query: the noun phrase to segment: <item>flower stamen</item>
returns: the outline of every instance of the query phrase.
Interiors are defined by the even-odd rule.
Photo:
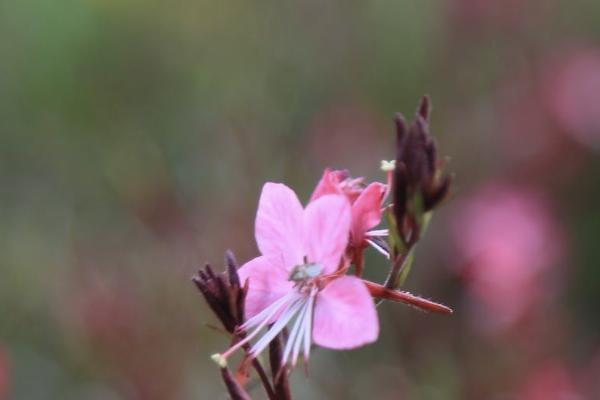
[[[239,329],[245,330],[257,327],[254,331],[228,349],[224,354],[217,353],[212,355],[211,359],[217,363],[220,367],[224,368],[227,364],[226,359],[233,353],[254,338],[283,307],[287,305],[284,314],[293,305],[297,304],[299,299],[297,295],[293,292],[284,296],[244,323]]]

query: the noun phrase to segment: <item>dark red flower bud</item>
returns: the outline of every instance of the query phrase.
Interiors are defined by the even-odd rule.
[[[218,274],[216,274],[210,265],[206,265],[205,269],[199,271],[196,275],[192,277],[192,280],[200,291],[210,308],[220,321],[228,332],[233,334],[237,326],[243,323],[245,297],[247,291],[247,287],[242,287],[237,272],[237,266],[234,255],[231,251],[227,251],[225,257],[226,271]]]
[[[441,203],[448,194],[451,181],[450,177],[442,172],[441,163],[438,158],[436,145],[429,132],[428,118],[430,113],[430,105],[428,97],[424,95],[418,108],[413,121],[408,125],[402,114],[397,113],[395,117],[396,132],[397,136],[395,168],[393,178],[393,211],[397,224],[400,237],[407,243],[417,241],[420,230],[420,222],[424,213],[431,210]]]

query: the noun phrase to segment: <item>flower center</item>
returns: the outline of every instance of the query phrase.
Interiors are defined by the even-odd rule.
[[[295,266],[291,271],[288,280],[296,282],[306,282],[307,280],[315,278],[320,275],[323,269],[321,264],[315,263],[306,263],[299,265]]]

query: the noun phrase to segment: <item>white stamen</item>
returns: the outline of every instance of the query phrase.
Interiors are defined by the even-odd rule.
[[[251,355],[255,356],[264,350],[273,339],[284,329],[287,324],[297,313],[301,308],[304,303],[304,299],[302,298],[296,300],[287,307],[275,323],[259,340],[251,349],[250,352]]]
[[[390,257],[389,252],[388,254],[387,250],[380,246],[374,241],[369,239],[366,239],[367,243],[373,247],[376,250],[387,258],[389,259]]]
[[[307,309],[309,310],[304,322],[304,327],[303,331],[304,335],[304,360],[306,364],[309,358],[310,348],[312,340],[312,327],[313,311],[314,305],[317,289],[315,288],[311,293],[308,302]]]
[[[381,229],[379,230],[372,230],[367,232],[366,235],[368,237],[384,237],[389,235],[389,230],[387,229]]]
[[[211,358],[220,365],[226,364],[226,358],[235,351],[247,343],[259,333],[268,323],[275,314],[286,304],[290,304],[287,308],[299,300],[295,292],[291,292],[278,300],[261,312],[243,324],[241,328],[245,330],[249,327],[257,326],[255,330],[244,338],[231,347],[223,354],[214,354]]]
[[[296,319],[288,337],[288,339],[284,351],[283,355],[282,364],[286,364],[294,346],[295,349],[295,344],[298,340],[298,337],[301,332],[300,329],[305,315],[307,311],[307,307],[308,301],[306,301],[303,306],[301,311]],[[291,360],[295,361],[294,359]]]
[[[303,312],[299,318],[299,323],[300,327],[299,332],[296,337],[294,342],[292,358],[292,364],[294,367],[297,361],[301,345],[306,334],[306,331],[301,328],[305,328],[305,320],[312,317],[312,311],[309,305],[310,301],[308,301],[304,308]]]
[[[298,293],[292,291],[271,304],[262,311],[246,321],[240,328],[244,330],[248,330],[260,324],[266,320],[270,320],[281,308],[284,304],[288,304],[299,298]]]
[[[252,332],[228,349],[225,353],[212,355],[212,359],[222,367],[226,364],[227,357],[253,339],[276,317],[275,321],[265,333],[251,348],[248,353],[250,357],[257,357],[284,328],[294,319],[294,323],[287,340],[282,359],[282,364],[290,363],[295,366],[302,346],[303,347],[304,359],[308,360],[312,339],[312,327],[313,311],[318,288],[312,285],[308,290],[293,290],[286,294],[246,321],[240,328],[246,331],[252,329]]]

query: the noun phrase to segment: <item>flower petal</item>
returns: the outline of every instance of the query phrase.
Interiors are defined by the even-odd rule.
[[[313,341],[320,346],[335,349],[346,349],[358,347],[375,341],[378,337],[379,327],[377,315],[374,303],[364,283],[358,278],[351,276],[342,276],[328,284],[317,296],[314,315]]]
[[[341,194],[343,193],[340,187],[340,182],[348,176],[347,172],[343,171],[333,171],[329,169],[325,169],[323,174],[314,191],[310,199],[310,203],[315,200],[324,195],[333,194]]]
[[[352,244],[356,246],[365,245],[364,240],[366,232],[379,224],[381,220],[381,202],[386,188],[384,184],[375,182],[368,185],[356,200],[352,206],[352,225],[351,229],[352,239]]]
[[[295,193],[287,185],[268,182],[263,187],[259,202],[255,225],[255,234],[258,247],[262,254],[268,256],[284,256],[284,265],[288,270],[302,263],[304,254],[304,233],[303,208]]]
[[[277,257],[269,256],[259,256],[247,262],[237,271],[243,286],[248,279],[248,291],[245,302],[245,320],[251,318],[292,290],[293,283],[288,280],[288,272],[283,265],[283,260],[281,256]]]
[[[350,205],[345,196],[341,195],[325,195],[312,202],[306,207],[304,216],[306,237],[306,252],[309,262],[314,262],[322,265],[324,274],[333,273],[337,269],[348,242],[351,216]]]

